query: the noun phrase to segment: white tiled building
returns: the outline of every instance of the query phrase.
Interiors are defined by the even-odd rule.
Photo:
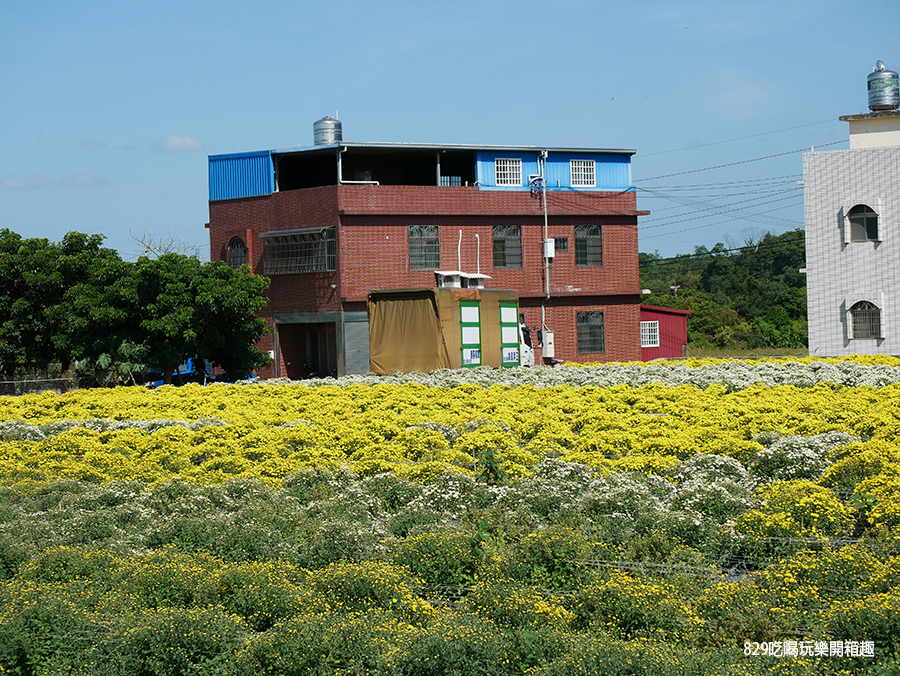
[[[900,356],[900,111],[893,110],[840,117],[850,125],[850,149],[804,153],[804,171],[809,349],[810,356],[835,356],[857,354],[887,354]]]

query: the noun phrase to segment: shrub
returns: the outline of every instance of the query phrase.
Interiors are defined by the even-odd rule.
[[[756,491],[756,496],[760,503],[759,507],[746,513],[737,520],[736,527],[738,531],[755,537],[781,539],[836,536],[842,534],[849,523],[850,510],[841,503],[830,490],[806,480],[776,481],[759,487]]]
[[[364,613],[338,614],[302,614],[278,623],[265,632],[252,637],[235,657],[235,667],[242,674],[265,676],[331,676],[336,673],[368,674],[376,672],[380,656],[399,643],[404,643],[408,635],[416,630],[409,625],[400,622],[391,614],[379,611],[369,611]]]
[[[405,641],[384,656],[380,663],[385,673],[398,676],[414,673],[418,676],[439,676],[472,675],[498,676],[514,673],[507,654],[507,639],[497,626],[475,616],[459,613],[453,613],[440,616],[425,628],[407,636]]]
[[[756,476],[769,480],[818,479],[833,461],[837,448],[854,442],[858,439],[844,432],[834,431],[808,437],[796,435],[777,438],[753,458],[750,466]]]
[[[114,581],[118,584],[122,595],[131,600],[137,607],[151,609],[159,608],[203,606],[217,601],[216,575],[223,565],[222,561],[206,554],[184,554],[169,547],[124,561],[114,575]]]
[[[480,538],[470,532],[449,530],[439,530],[409,536],[392,544],[389,557],[394,564],[405,567],[426,584],[433,585],[466,586],[472,584],[485,557]]]
[[[132,625],[123,632],[123,647],[120,654],[126,673],[141,673],[159,676],[179,676],[198,673],[215,673],[233,661],[235,653],[242,643],[247,629],[241,618],[216,607],[200,608],[161,608],[135,617]]]
[[[574,589],[585,581],[589,576],[589,571],[583,562],[589,550],[589,544],[581,533],[568,528],[556,527],[530,534],[515,546],[514,550],[501,564],[501,571],[513,579],[528,582],[549,588],[564,589]]]
[[[829,635],[855,640],[873,640],[879,654],[897,653],[900,649],[900,595],[896,592],[872,595],[848,600],[834,605],[827,614],[826,625]]]
[[[495,579],[491,576],[475,585],[466,599],[466,605],[470,611],[503,627],[512,628],[534,628],[547,625],[564,627],[576,616],[548,594],[540,592],[533,587],[513,580]]]
[[[219,571],[214,582],[219,601],[225,610],[243,618],[246,623],[256,631],[267,631],[275,622],[291,617],[300,612],[302,606],[298,594],[299,585],[298,581],[304,577],[292,566],[274,561],[264,563],[254,562],[228,565]]]
[[[323,613],[339,609],[344,612],[365,612],[378,609],[388,611],[408,621],[421,621],[433,614],[431,607],[413,592],[413,584],[420,583],[402,569],[386,563],[369,561],[361,563],[338,562],[312,573],[305,584],[314,594]]]
[[[573,624],[576,628],[589,629],[603,633],[612,633],[625,638],[640,636],[654,636],[672,639],[690,632],[698,623],[689,607],[678,599],[670,585],[632,576],[614,569],[612,569],[605,580],[589,584],[576,592],[571,602],[571,609],[575,616]]]

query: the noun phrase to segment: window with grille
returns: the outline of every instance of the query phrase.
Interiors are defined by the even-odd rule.
[[[411,270],[435,270],[440,268],[439,241],[438,225],[428,225],[424,226],[409,226],[409,253]]]
[[[493,226],[493,264],[495,268],[522,268],[522,249],[521,226],[515,225]]]
[[[522,162],[520,158],[495,158],[495,178],[497,186],[522,186]]]
[[[267,237],[264,250],[264,274],[269,275],[328,271],[336,271],[336,250],[335,227],[305,232]]]
[[[659,347],[659,321],[640,321],[641,339],[641,347],[644,348]]]
[[[236,269],[241,267],[241,265],[248,263],[248,248],[244,241],[239,237],[234,237],[228,242],[227,257],[227,264],[232,268]]]
[[[575,262],[577,266],[603,266],[602,234],[600,226],[596,225],[584,225],[575,227]]]
[[[601,353],[605,352],[604,312],[580,312],[576,314],[576,328],[577,348],[578,354],[597,353]]]
[[[572,187],[596,187],[596,164],[594,160],[574,160],[570,160],[571,182]]]
[[[853,207],[849,212],[847,216],[850,224],[851,235],[850,239],[854,242],[865,241],[878,241],[878,216],[876,212],[864,203]]]
[[[881,338],[881,324],[880,317],[881,311],[876,305],[868,301],[861,301],[854,304],[849,310],[851,318],[851,339],[874,339]]]
[[[443,176],[443,174],[440,178],[441,182],[441,186],[447,187],[458,186],[462,186],[462,176]]]
[[[555,237],[554,240],[554,247],[556,252],[568,252],[568,237]]]

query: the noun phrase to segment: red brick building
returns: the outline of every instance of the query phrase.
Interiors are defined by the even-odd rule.
[[[269,302],[264,314],[274,332],[260,345],[276,358],[271,370],[260,375],[299,378],[312,371],[321,375],[368,372],[367,294],[370,290],[434,287],[438,270],[485,275],[484,288],[515,289],[519,295],[519,312],[534,337],[552,331],[555,360],[588,361],[640,360],[641,356],[637,229],[638,213],[630,176],[630,150],[365,143],[343,143],[338,122],[329,118],[318,122],[316,146],[210,157],[210,259],[250,265],[254,273],[270,276]],[[546,356],[536,342],[536,361]]]

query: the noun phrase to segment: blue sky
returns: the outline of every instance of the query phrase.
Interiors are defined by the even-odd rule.
[[[208,255],[207,155],[312,144],[312,122],[338,112],[346,140],[634,148],[633,178],[640,191],[639,206],[654,212],[639,224],[640,250],[671,255],[722,242],[734,246],[767,230],[777,234],[802,225],[802,148],[846,149],[847,125],[837,117],[866,111],[866,77],[878,59],[900,72],[900,3],[890,0],[861,4],[849,0],[722,2],[705,1],[620,3],[571,0],[565,4],[520,0],[278,2],[131,0],[33,3],[4,0],[0,6],[0,224],[25,236],[58,240],[69,230],[100,234],[128,260],[141,253],[134,240],[147,236],[199,245],[202,258]]]

